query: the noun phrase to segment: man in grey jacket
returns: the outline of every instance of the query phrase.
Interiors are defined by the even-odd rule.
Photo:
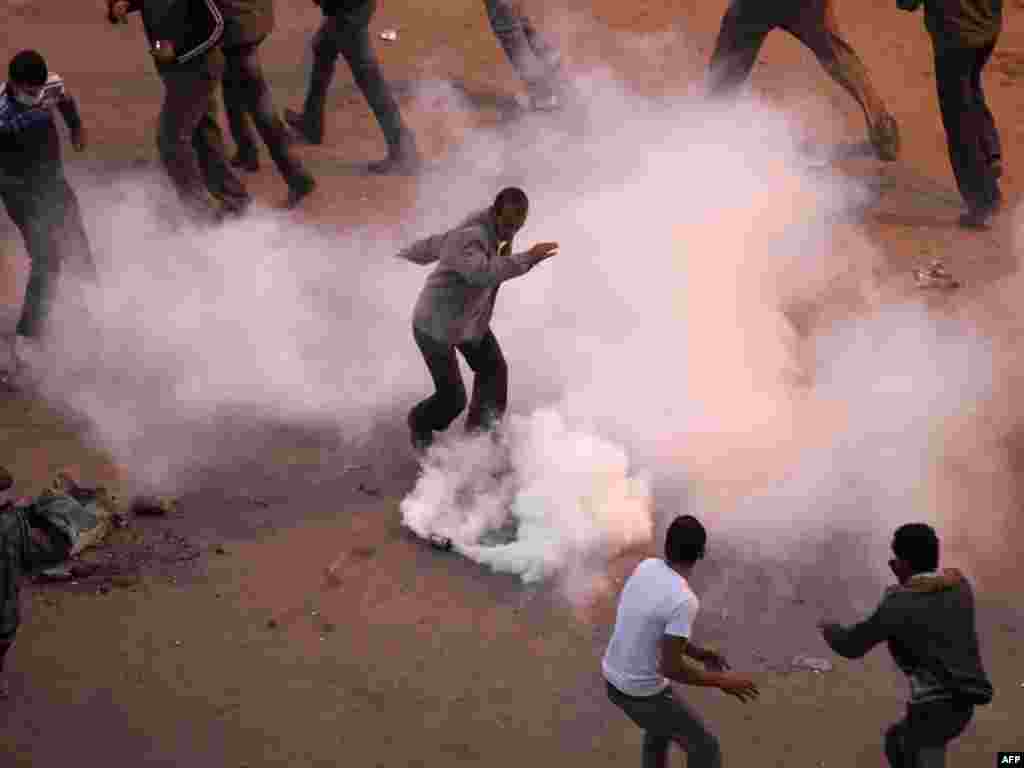
[[[847,658],[860,658],[880,642],[886,642],[895,661],[909,678],[911,694],[906,717],[888,729],[885,738],[885,753],[892,768],[943,768],[947,745],[965,729],[973,716],[974,706],[990,703],[994,690],[983,669],[976,630],[973,592],[967,579],[955,568],[938,572],[939,541],[934,529],[923,523],[902,525],[895,533],[891,547],[895,556],[889,563],[900,584],[888,589],[876,611],[864,621],[849,628],[825,622],[818,624],[826,641],[835,652]]]
[[[539,243],[523,253],[512,253],[512,240],[526,221],[529,199],[520,188],[503,188],[489,208],[471,215],[455,229],[416,242],[399,253],[399,257],[421,265],[437,263],[420,294],[414,311],[413,332],[437,389],[432,396],[416,405],[409,414],[408,423],[414,448],[423,452],[432,443],[434,431],[444,431],[466,407],[467,399],[455,352],[459,350],[474,373],[473,391],[466,420],[466,431],[485,429],[500,421],[507,407],[508,376],[506,363],[490,324],[499,284],[522,275],[557,252],[556,242]]]

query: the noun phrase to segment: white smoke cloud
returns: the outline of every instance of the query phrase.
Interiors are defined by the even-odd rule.
[[[146,178],[126,177],[107,187],[79,184],[104,268],[99,285],[85,293],[89,322],[64,312],[42,374],[48,396],[89,417],[97,438],[143,485],[172,490],[189,469],[219,456],[217,417],[242,407],[270,418],[326,424],[355,440],[381,417],[400,423],[409,404],[430,392],[430,380],[410,336],[410,312],[427,270],[390,258],[410,240],[449,228],[508,184],[521,184],[532,199],[530,217],[517,245],[559,240],[560,255],[501,289],[494,327],[510,365],[512,413],[502,443],[451,436],[439,445],[401,511],[416,533],[444,532],[476,561],[529,580],[559,578],[574,598],[585,599],[601,587],[602,564],[619,550],[647,541],[675,508],[652,508],[658,486],[683,484],[688,492],[667,502],[699,511],[711,531],[746,554],[818,564],[823,541],[836,531],[863,528],[880,537],[908,518],[929,518],[926,489],[935,485],[935,453],[944,425],[985,395],[992,373],[987,346],[955,323],[941,324],[919,306],[879,309],[872,274],[882,259],[850,213],[865,202],[865,190],[836,174],[809,170],[795,149],[806,133],[798,120],[750,99],[726,110],[689,97],[656,103],[642,98],[598,68],[575,77],[584,106],[468,133],[443,164],[417,182],[418,203],[398,224],[331,233],[297,225],[289,216],[264,211],[212,232],[167,229],[155,213],[168,205],[165,195]],[[416,96],[421,103],[463,104],[453,89],[435,85]],[[808,337],[791,320],[793,307],[812,307],[820,317]]]

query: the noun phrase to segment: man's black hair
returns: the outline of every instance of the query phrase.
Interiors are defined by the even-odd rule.
[[[23,50],[15,55],[10,62],[8,72],[8,80],[17,84],[37,87],[45,84],[49,74],[45,59],[35,50]]]
[[[693,563],[700,559],[704,556],[707,536],[704,526],[692,515],[683,515],[674,519],[667,531],[665,541],[665,559],[671,563]]]
[[[940,546],[938,536],[932,527],[923,523],[910,523],[899,527],[895,532],[892,544],[892,548],[895,555],[909,564],[915,573],[934,570],[938,567]]]
[[[506,187],[500,191],[495,199],[493,206],[494,210],[498,211],[510,206],[520,210],[528,210],[528,199],[526,193],[521,189],[517,187]]]
[[[14,479],[11,473],[4,467],[0,466],[0,492],[5,491],[11,488],[14,482]]]

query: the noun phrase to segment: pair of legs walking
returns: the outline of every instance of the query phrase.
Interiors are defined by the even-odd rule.
[[[866,68],[852,47],[840,36],[832,0],[777,0],[768,3],[755,0],[734,0],[723,19],[709,67],[709,90],[711,97],[731,94],[749,77],[767,34],[774,28],[781,28],[795,37],[812,52],[828,75],[854,98],[863,111],[871,141],[881,160],[892,161],[898,158],[900,143],[897,123],[889,113],[869,77]]]
[[[231,165],[253,171],[258,169],[258,150],[254,133],[249,122],[250,117],[259,136],[266,145],[272,160],[291,191],[288,204],[294,204],[311,192],[316,183],[291,150],[285,125],[274,109],[269,87],[264,76],[259,56],[260,40],[253,43],[224,48],[226,62],[223,88],[225,107],[229,125],[238,152]]]
[[[955,701],[939,701],[909,706],[906,717],[888,729],[885,735],[885,753],[891,768],[944,768],[947,745],[963,732],[973,716],[973,704]]]
[[[607,695],[632,721],[644,731],[642,758],[642,768],[667,768],[670,744],[674,742],[687,752],[687,768],[720,768],[722,760],[719,742],[696,712],[678,697],[669,686],[662,693],[647,697],[634,697],[626,695],[610,684],[606,683]]]
[[[322,144],[324,135],[326,98],[336,70],[337,58],[343,57],[349,66],[355,81],[370,107],[384,135],[388,149],[388,157],[384,162],[372,164],[370,170],[381,172],[414,170],[420,160],[413,135],[404,122],[397,103],[383,74],[370,41],[369,27],[376,5],[375,0],[370,0],[352,10],[324,17],[312,43],[313,63],[311,78],[302,111],[286,110],[285,116],[288,123],[310,143]]]
[[[987,105],[982,83],[982,74],[995,46],[994,42],[980,48],[944,48],[935,50],[935,70],[939,104],[946,136],[950,161],[959,190],[968,207],[968,213],[961,221],[967,225],[983,225],[989,214],[997,210],[1003,200],[997,179],[1001,171],[1002,153],[1001,141],[992,114]]]
[[[467,397],[455,350],[461,353],[474,374],[473,390],[465,425],[468,432],[485,429],[502,419],[507,409],[508,393],[508,376],[507,365],[496,338],[491,330],[479,340],[453,345],[438,341],[414,327],[414,338],[423,356],[435,385],[435,393],[415,406],[409,414],[408,422],[416,449],[426,449],[433,437],[433,432],[446,430],[466,407]]]
[[[157,143],[161,159],[182,201],[191,212],[203,219],[217,221],[226,213],[242,213],[252,201],[244,185],[230,167],[221,130],[217,120],[217,91],[219,76],[223,68],[222,53],[216,50],[206,55],[217,59],[206,67],[192,66],[162,73],[165,95],[160,115]]]
[[[562,56],[550,41],[540,34],[530,19],[523,14],[516,3],[509,0],[484,0],[490,26],[511,64],[527,86],[533,109],[552,109],[560,104],[560,89],[559,76]]]

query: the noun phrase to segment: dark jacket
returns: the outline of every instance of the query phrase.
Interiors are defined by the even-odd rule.
[[[362,10],[367,6],[372,6],[375,0],[319,0],[318,5],[320,5],[322,12],[325,16],[340,16],[354,15],[358,11]],[[372,8],[370,13],[367,17],[372,16]]]
[[[225,48],[256,43],[268,36],[274,28],[274,0],[215,0],[224,19],[225,28],[223,43]]]
[[[907,11],[914,11],[924,4],[925,24],[936,49],[953,48],[977,48],[993,44],[1001,32],[1003,0],[897,0],[898,7]]]
[[[975,704],[985,704],[992,700],[993,690],[982,665],[976,631],[973,592],[967,579],[958,571],[950,569],[938,574],[918,574],[905,585],[889,588],[876,611],[865,621],[850,627],[830,625],[824,629],[824,638],[834,652],[848,658],[860,658],[880,642],[886,642],[894,661],[911,680],[911,704],[957,698]]]
[[[25,106],[17,101],[4,83],[0,83],[0,175],[26,181],[47,183],[64,176],[60,138],[53,114],[53,107],[60,111],[73,137],[82,128],[82,121],[75,101],[65,88],[63,78],[51,72],[45,85],[41,102],[34,106]]]
[[[224,31],[223,16],[214,0],[129,0],[129,12],[141,12],[147,38],[152,46],[159,41],[168,41],[173,44],[176,56],[173,62],[166,64],[154,59],[160,73],[188,68],[206,69],[213,77],[220,77],[223,69],[223,59],[216,47],[222,42]],[[113,6],[113,0],[108,0],[108,7]]]

